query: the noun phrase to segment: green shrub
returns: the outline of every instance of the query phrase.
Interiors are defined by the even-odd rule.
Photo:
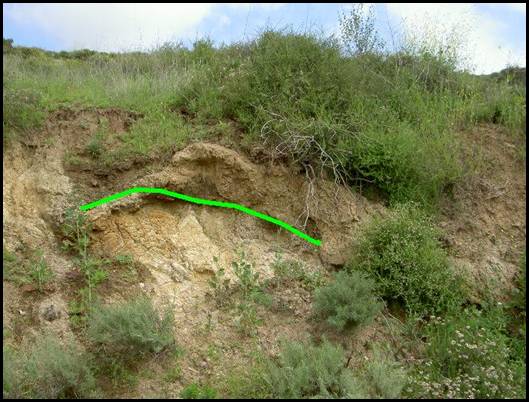
[[[88,327],[88,336],[90,340],[100,347],[102,351],[117,355],[127,359],[132,359],[160,352],[164,349],[174,345],[173,326],[173,315],[170,308],[165,309],[161,314],[155,309],[150,299],[143,297],[134,300],[113,305],[95,307],[90,313]]]
[[[397,398],[406,383],[406,372],[388,356],[377,352],[373,358],[353,371],[346,367],[347,360],[341,347],[333,345],[325,340],[319,345],[308,342],[299,342],[291,341],[282,343],[279,356],[275,359],[260,354],[243,369],[238,368],[228,375],[227,388],[224,397],[240,399],[248,398],[262,399],[281,398],[285,399],[304,398]]]
[[[340,331],[371,322],[376,314],[380,311],[383,305],[373,294],[375,282],[368,278],[362,273],[354,271],[350,273],[344,271],[340,271],[334,276],[334,281],[327,285],[317,289],[314,296],[314,315]]]
[[[321,345],[317,346],[302,343],[288,342],[283,345],[277,362],[267,361],[267,369],[264,375],[265,381],[269,389],[270,397],[290,399],[299,398],[355,398],[361,394],[357,380],[353,377],[352,372],[345,368],[345,360],[342,348],[338,346],[334,346],[325,340]]]
[[[400,397],[401,393],[406,385],[407,381],[407,376],[405,371],[390,357],[388,352],[379,349],[375,349],[374,357],[368,361],[364,370],[361,380],[364,385],[365,393],[371,398],[395,399]]]
[[[63,344],[57,339],[50,335],[40,335],[35,339],[25,343],[18,349],[14,349],[8,346],[4,346],[4,355],[3,359],[4,365],[3,394],[4,398],[77,398],[92,397],[96,395],[96,384],[92,373],[91,358],[83,352],[72,342],[68,341]]]
[[[503,308],[493,306],[484,309],[468,308],[444,319],[436,317],[428,324],[424,332],[426,339],[426,355],[412,377],[407,392],[411,397],[449,398],[525,398],[525,345],[522,353],[513,347],[507,329],[507,315]]]
[[[378,294],[387,300],[403,303],[409,313],[422,315],[442,312],[458,306],[462,301],[462,288],[460,279],[452,271],[445,252],[441,247],[438,238],[440,234],[426,215],[413,205],[398,206],[387,218],[377,218],[365,228],[360,240],[355,247],[355,255],[348,267],[365,272],[375,279]]]
[[[181,391],[180,397],[184,399],[215,399],[217,394],[216,390],[212,388],[206,386],[202,387],[195,383],[187,386]]]

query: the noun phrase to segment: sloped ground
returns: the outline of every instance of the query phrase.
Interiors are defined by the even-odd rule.
[[[57,232],[65,210],[133,186],[161,187],[199,197],[239,203],[287,222],[323,241],[319,248],[272,224],[233,210],[200,206],[162,197],[136,195],[96,208],[88,213],[93,226],[91,251],[104,256],[130,255],[148,274],[130,288],[115,286],[102,286],[106,302],[142,292],[152,295],[156,303],[173,302],[175,310],[177,342],[189,351],[183,363],[186,380],[207,375],[201,353],[210,342],[223,353],[223,361],[238,362],[244,355],[244,343],[253,341],[240,336],[235,325],[237,318],[218,311],[212,301],[208,281],[219,267],[225,267],[227,278],[233,278],[231,263],[239,259],[239,252],[243,252],[264,279],[272,276],[271,264],[277,256],[302,262],[307,270],[325,274],[334,265],[341,265],[348,259],[352,241],[360,223],[376,211],[383,211],[383,207],[369,202],[360,196],[319,178],[310,181],[281,165],[254,163],[236,152],[216,144],[196,143],[175,154],[170,162],[153,173],[139,165],[122,172],[105,172],[101,169],[73,168],[67,159],[73,155],[83,158],[86,145],[97,130],[101,115],[109,120],[112,133],[117,138],[127,127],[131,114],[113,110],[60,111],[51,115],[44,130],[24,146],[16,145],[4,157],[4,248],[23,255],[26,249],[41,249],[48,264],[55,273],[57,286],[41,295],[26,292],[4,281],[4,326],[18,331],[34,331],[44,326],[64,336],[71,332],[66,305],[73,295],[71,278],[75,276],[75,265],[61,250]],[[279,337],[298,338],[310,333],[310,326],[306,321],[310,308],[310,294],[302,289],[282,289],[281,298],[289,308],[267,315],[267,325],[258,328],[261,347],[268,352],[277,349]],[[45,320],[42,313],[51,305],[61,313],[54,321]],[[208,321],[215,330],[214,340],[202,330]],[[139,396],[148,391],[148,382],[138,387]],[[23,325],[18,323],[22,308],[25,319]]]
[[[273,276],[271,265],[279,252],[285,258],[302,262],[307,270],[324,274],[347,261],[359,226],[375,213],[384,213],[384,206],[320,178],[310,181],[281,164],[253,162],[240,153],[216,144],[195,143],[174,154],[171,160],[149,165],[130,164],[121,171],[108,172],[102,167],[72,167],[67,160],[73,155],[88,161],[84,148],[105,118],[113,135],[110,141],[116,141],[140,116],[117,109],[67,109],[52,114],[41,132],[23,146],[15,144],[10,151],[4,153],[3,204],[4,248],[23,254],[26,249],[42,249],[47,262],[56,275],[55,286],[39,297],[4,281],[4,327],[24,333],[44,326],[64,335],[70,331],[66,307],[74,264],[60,249],[57,229],[65,210],[134,186],[159,187],[198,197],[238,203],[280,219],[323,241],[319,248],[274,225],[237,211],[201,206],[163,197],[139,194],[98,207],[88,213],[93,224],[92,251],[108,256],[130,254],[146,273],[132,288],[114,286],[105,294],[106,302],[145,291],[158,303],[174,302],[176,341],[188,351],[182,363],[183,378],[168,393],[177,392],[180,386],[200,378],[220,377],[224,366],[244,365],[245,347],[257,339],[258,348],[273,354],[281,337],[297,339],[308,333],[318,335],[318,329],[306,319],[310,311],[310,294],[298,288],[278,289],[288,309],[264,312],[267,324],[258,328],[257,338],[247,339],[236,334],[235,319],[218,310],[212,301],[208,281],[220,267],[225,267],[228,278],[234,278],[230,266],[241,250],[265,279]],[[499,292],[510,283],[525,245],[525,166],[507,133],[485,125],[465,134],[470,152],[481,152],[482,174],[455,188],[453,197],[442,208],[441,226],[446,233],[445,242],[454,262],[481,283],[488,283],[492,277],[500,282]],[[126,395],[143,396],[158,392],[156,379],[146,379]],[[62,314],[50,322],[42,317],[50,304]],[[366,330],[366,338],[384,335],[373,330],[376,324]],[[154,362],[148,369],[157,374],[160,369]],[[349,339],[341,339],[347,348],[353,347]]]
[[[479,161],[478,172],[454,189],[454,197],[443,206],[440,225],[446,235],[445,240],[456,265],[470,274],[473,282],[481,285],[475,287],[476,297],[486,288],[497,293],[497,297],[501,300],[506,298],[514,276],[517,272],[526,243],[526,176],[524,155],[526,146],[522,141],[513,137],[504,129],[483,125],[462,134],[466,143],[468,161]]]

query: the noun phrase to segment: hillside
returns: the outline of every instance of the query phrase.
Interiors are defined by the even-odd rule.
[[[171,44],[147,52],[103,53],[90,50],[55,52],[17,46],[3,39],[3,233],[4,397],[204,398],[525,398],[525,201],[526,100],[524,67],[480,77],[460,70],[448,53],[409,45],[392,54],[374,47],[363,48],[344,30],[340,39],[285,31],[265,31],[252,41],[217,47],[207,40],[198,40],[191,49]],[[135,194],[81,213],[79,206],[134,187],[161,188],[199,198],[239,204],[281,220],[322,242],[319,247],[273,224],[235,210],[199,205],[153,194]]]

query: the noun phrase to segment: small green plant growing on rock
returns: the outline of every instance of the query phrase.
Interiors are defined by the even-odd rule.
[[[213,294],[212,295],[215,302],[216,306],[220,308],[227,304],[229,300],[230,288],[230,280],[225,277],[225,269],[218,264],[218,258],[214,256],[213,260],[218,269],[214,273],[213,277],[209,279],[208,283],[212,289]]]
[[[88,220],[87,215],[74,208],[68,208],[65,212],[64,221],[60,228],[63,238],[63,248],[67,251],[72,251],[81,256],[85,256],[86,255],[89,242],[89,233],[91,229],[91,225]]]
[[[244,253],[241,253],[239,260],[232,263],[233,271],[238,280],[237,284],[239,292],[240,301],[237,306],[239,317],[237,324],[240,331],[246,335],[255,335],[256,327],[262,323],[257,313],[256,304],[271,305],[271,297],[263,291],[263,285],[259,279],[260,277],[259,272],[256,272],[252,264],[246,260]]]
[[[334,280],[329,284],[316,290],[314,297],[314,312],[315,316],[340,331],[371,322],[376,314],[381,310],[383,304],[374,294],[375,283],[364,274],[359,272],[350,272],[340,271],[335,275]]]
[[[241,253],[238,261],[234,261],[232,264],[233,271],[238,280],[237,284],[241,297],[242,301],[249,301],[266,305],[269,305],[271,301],[269,295],[265,294],[263,290],[263,284],[260,280],[260,276],[259,272],[256,272],[252,264],[246,260],[245,254]]]

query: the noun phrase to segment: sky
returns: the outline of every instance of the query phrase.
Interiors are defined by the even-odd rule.
[[[55,51],[87,48],[102,51],[148,50],[169,41],[182,43],[189,47],[196,39],[208,37],[217,45],[252,39],[265,28],[279,29],[289,27],[299,32],[316,31],[326,34],[339,34],[339,14],[347,11],[351,4],[345,3],[180,3],[174,4],[158,3],[101,4],[3,3],[3,37],[13,39],[15,45],[37,47]],[[399,31],[412,36],[416,32],[427,32],[437,33],[437,37],[445,37],[451,32],[456,32],[463,39],[462,54],[466,62],[465,66],[476,74],[485,74],[500,70],[509,65],[526,66],[526,3],[462,3],[450,4],[365,3],[373,8],[377,28],[385,41],[391,44]]]

